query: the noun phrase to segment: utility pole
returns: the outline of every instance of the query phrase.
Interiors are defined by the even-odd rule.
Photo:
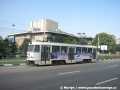
[[[98,37],[97,49],[98,57],[99,55],[99,34]]]

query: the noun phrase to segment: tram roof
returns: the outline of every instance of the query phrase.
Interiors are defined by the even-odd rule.
[[[85,45],[73,44],[62,43],[54,42],[33,42],[30,44],[29,42],[29,45],[45,45],[58,46],[64,46],[77,47],[84,47],[93,48],[97,48],[97,46],[89,45]]]

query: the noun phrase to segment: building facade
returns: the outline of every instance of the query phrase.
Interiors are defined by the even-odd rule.
[[[117,39],[116,40],[116,44],[120,44],[120,38],[119,38]]]
[[[7,35],[8,37],[13,36],[14,36],[14,39],[18,46],[19,47],[20,47],[24,40],[26,38],[31,40],[31,42],[38,41],[46,41],[47,39],[47,37],[53,37],[57,35],[63,35],[67,37],[67,36],[71,36],[75,38],[75,39],[79,39],[79,37],[72,34],[71,34],[64,32],[58,28],[58,22],[56,22],[52,20],[46,19],[41,19],[43,20],[35,21],[30,22],[30,28],[27,28],[29,29],[25,32],[11,34]],[[92,37],[89,37],[87,38],[89,43],[90,45],[92,41]]]

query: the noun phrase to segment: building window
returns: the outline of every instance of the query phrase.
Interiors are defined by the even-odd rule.
[[[24,37],[27,37],[27,34],[25,34]]]

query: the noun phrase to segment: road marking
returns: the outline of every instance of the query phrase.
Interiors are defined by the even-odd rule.
[[[59,73],[56,75],[60,75],[72,73],[77,73],[81,71],[74,71],[72,72],[71,72]]]
[[[115,67],[119,65],[114,65],[112,66],[107,66],[110,67]]]
[[[111,81],[118,79],[119,78],[114,78],[112,79],[111,79],[101,82],[95,84],[97,85],[101,84]]]

